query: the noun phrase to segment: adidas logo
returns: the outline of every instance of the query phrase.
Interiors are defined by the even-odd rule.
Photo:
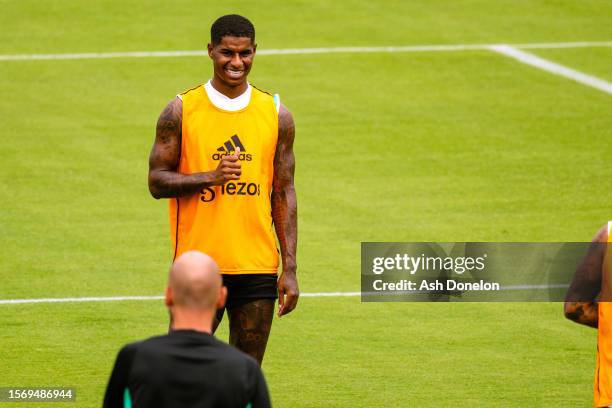
[[[252,161],[252,155],[246,153],[246,149],[242,143],[237,135],[232,135],[222,146],[218,147],[217,152],[212,155],[212,160],[221,160],[222,157],[230,155],[235,152],[236,148],[240,148],[239,160],[244,161]]]

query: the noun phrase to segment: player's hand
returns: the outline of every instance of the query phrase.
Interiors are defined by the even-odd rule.
[[[240,180],[241,170],[241,164],[239,160],[240,150],[238,146],[233,155],[229,155],[222,157],[217,168],[214,172],[214,177],[211,183],[213,185],[222,185],[229,181],[236,180]]]
[[[278,280],[278,285],[279,305],[278,316],[281,317],[291,312],[296,307],[299,296],[299,292],[297,278],[295,272],[282,272]]]

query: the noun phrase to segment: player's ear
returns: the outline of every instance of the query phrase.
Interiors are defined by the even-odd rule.
[[[227,289],[225,286],[221,286],[218,298],[217,300],[216,309],[222,309],[225,305],[226,300],[227,296]]]
[[[211,59],[213,58],[212,56],[212,52],[214,47],[212,43],[208,43],[207,46],[208,54]]]
[[[172,292],[169,286],[168,285],[165,289],[165,291],[164,302],[167,307],[169,307],[173,306],[173,297]]]

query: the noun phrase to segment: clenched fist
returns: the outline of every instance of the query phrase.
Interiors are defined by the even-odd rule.
[[[240,180],[241,170],[241,164],[239,160],[240,150],[238,146],[233,154],[222,157],[220,161],[218,166],[214,172],[214,177],[211,185],[222,185],[229,181],[236,180]]]

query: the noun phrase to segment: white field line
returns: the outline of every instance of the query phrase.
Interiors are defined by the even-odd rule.
[[[101,302],[124,301],[135,300],[139,301],[148,300],[159,300],[163,299],[163,296],[125,296],[121,297],[83,297],[61,298],[42,298],[20,299],[8,299],[0,300],[0,304],[15,304],[38,303],[64,303],[87,302]]]
[[[427,45],[393,46],[351,47],[300,48],[286,49],[264,49],[257,52],[259,56],[272,55],[311,54],[340,53],[391,53],[414,52],[456,51],[475,50],[487,50],[497,45],[493,44],[456,44],[454,45]],[[178,51],[147,51],[125,52],[77,53],[51,54],[30,54],[0,55],[0,61],[50,60],[110,59],[117,58],[146,58],[207,56],[207,50],[180,50]],[[537,49],[570,48],[595,47],[612,47],[612,41],[583,41],[579,42],[539,43],[513,44],[514,48]]]
[[[21,299],[0,299],[0,305],[5,304],[16,304],[39,303],[65,303],[88,302],[102,302],[125,301],[140,301],[159,300],[163,299],[163,296],[121,296],[117,297],[82,297],[60,298],[43,298]],[[320,293],[304,293],[300,294],[300,297],[349,297],[360,296],[362,292],[322,292]]]
[[[581,72],[523,51],[508,45],[497,45],[489,47],[491,50],[514,59],[522,63],[535,67],[553,74],[561,76],[610,94],[612,94],[612,84],[604,80]]]
[[[116,297],[82,297],[60,298],[42,298],[20,299],[0,299],[0,305],[7,304],[55,303],[99,302],[130,301],[140,301],[161,300],[164,296],[120,296]],[[525,285],[503,286],[499,290],[538,290],[556,288],[568,288],[569,284],[553,284],[549,285]],[[301,293],[299,297],[310,297],[314,298],[327,297],[354,297],[361,296],[363,292],[318,292],[316,293]],[[427,293],[428,292],[388,291],[383,292],[364,292],[363,295],[377,295],[381,296],[392,295]]]

